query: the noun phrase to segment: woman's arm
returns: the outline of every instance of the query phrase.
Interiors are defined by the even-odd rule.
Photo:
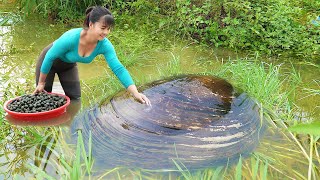
[[[72,32],[74,31],[68,31],[61,36],[55,41],[54,41],[52,46],[47,52],[41,66],[40,71],[41,72],[45,74],[48,74],[51,68],[54,61],[58,58],[62,56],[66,53],[73,47],[75,46],[77,40],[78,39],[73,36],[75,36]]]
[[[118,59],[116,55],[116,53],[111,43],[107,40],[106,41],[104,45],[105,52],[104,55],[107,62],[109,66],[114,73],[118,78],[125,88],[131,93],[133,97],[139,101],[139,102],[144,103],[148,105],[151,105],[150,100],[144,95],[138,92],[138,91],[128,71],[127,70],[121,63]]]
[[[74,30],[69,30],[59,37],[53,44],[50,48],[45,55],[45,56],[40,68],[40,74],[37,86],[33,93],[36,93],[44,91],[46,77],[50,70],[54,61],[60,56],[64,54],[70,49],[72,44],[77,40],[73,37],[75,36]],[[74,38],[69,38],[72,37]]]

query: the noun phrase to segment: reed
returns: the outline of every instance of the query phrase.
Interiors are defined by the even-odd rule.
[[[293,79],[292,77],[299,77],[298,75],[294,76],[291,74],[286,77],[281,77],[284,76],[280,73],[281,65],[276,65],[270,64],[263,62],[260,63],[258,59],[251,59],[245,58],[243,59],[232,60],[227,62],[220,67],[219,66],[218,70],[208,72],[208,74],[216,75],[228,79],[231,83],[240,88],[262,103],[264,107],[270,108],[274,109],[274,106],[281,107],[285,105],[289,101],[287,101],[290,94],[300,82],[299,79]],[[290,86],[285,91],[284,86],[288,81],[290,77]]]
[[[175,55],[171,52],[172,60],[171,58],[169,62],[167,62],[166,66],[162,67],[160,66],[156,67],[158,68],[158,72],[161,77],[165,77],[169,75],[178,75],[182,73],[183,71],[181,67],[180,57]]]
[[[66,157],[64,153],[65,151],[61,149],[61,145],[59,148],[62,150],[59,152],[53,147],[46,147],[45,150],[49,149],[49,153],[53,153],[57,158],[57,160],[51,160],[49,163],[57,169],[57,173],[60,178],[67,179],[91,179],[91,173],[92,169],[93,161],[91,154],[92,151],[91,146],[92,141],[91,140],[91,132],[89,135],[88,148],[88,152],[86,151],[81,130],[77,130],[78,139],[74,157],[70,159]],[[28,166],[33,172],[35,176],[41,179],[56,179],[56,177],[50,175],[43,169],[38,166],[41,164],[29,164]],[[43,157],[36,156],[36,159],[42,160]]]
[[[313,80],[314,84],[316,84],[316,86],[315,86],[316,88],[303,88],[304,90],[307,94],[308,95],[304,98],[311,96],[320,96],[320,80]],[[320,107],[319,105],[318,107]]]

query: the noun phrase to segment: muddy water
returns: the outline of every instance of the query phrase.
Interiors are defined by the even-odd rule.
[[[36,59],[38,55],[45,46],[50,43],[71,27],[66,27],[63,25],[54,25],[39,17],[30,17],[22,23],[20,18],[12,14],[9,14],[12,20],[0,28],[0,43],[1,47],[0,56],[0,97],[2,97],[3,88],[7,88],[7,78],[3,75],[8,75],[21,82],[27,82],[28,78],[32,78]],[[147,54],[142,66],[127,67],[133,76],[139,79],[147,78],[152,79],[159,76],[157,65],[165,65],[174,58],[181,64],[180,71],[199,73],[204,68],[210,68],[221,64],[222,59],[236,58],[237,56],[244,57],[246,54],[238,54],[228,50],[222,49],[209,49],[200,47],[193,45],[188,45],[183,42],[178,42],[169,49],[156,51]],[[297,177],[293,172],[299,172],[306,176],[308,166],[305,157],[286,133],[278,133],[282,131],[269,124],[263,139],[261,139],[259,146],[255,147],[255,153],[265,155],[264,157],[271,162],[276,162],[274,168],[279,170],[280,177]],[[320,118],[320,96],[312,96],[302,91],[307,88],[319,89],[320,75],[319,61],[312,64],[308,63],[294,63],[293,65],[300,73],[305,86],[300,88],[296,98],[298,104],[303,110],[302,114],[307,118],[309,117]],[[103,59],[99,58],[90,64],[79,64],[79,75],[82,80],[93,79],[105,75],[109,70]],[[38,122],[32,125],[48,126],[53,125],[62,124],[73,127],[72,123],[77,124],[82,113],[72,122],[79,108],[79,101],[69,111],[70,113],[63,118],[50,121],[53,124],[47,124],[44,122]],[[92,119],[86,118],[82,119],[83,126],[86,131],[92,128],[89,122],[98,117],[94,113]],[[283,63],[283,67],[291,68],[291,63],[287,60],[281,60],[265,60],[269,62]],[[13,153],[11,157],[24,157],[26,162],[34,162],[32,158],[28,158],[28,156],[23,156],[23,151],[18,154]],[[56,78],[54,92],[63,92]],[[11,120],[11,124],[24,125],[29,125],[31,123]],[[102,127],[110,128],[113,126],[108,126],[108,121],[101,122],[97,120],[96,123],[100,122]],[[49,165],[44,169],[54,175],[54,169]],[[40,150],[36,148],[32,148],[27,150],[32,154]],[[14,160],[1,157],[1,162],[9,161],[12,163]],[[138,157],[129,159],[133,165],[135,160],[136,161]],[[115,165],[121,165],[117,159],[114,160]],[[92,116],[91,110],[86,109],[83,113],[89,112]],[[125,133],[125,126],[119,126]],[[136,162],[143,167],[143,161]],[[100,134],[97,134],[94,138],[99,139]],[[18,165],[16,170],[23,170]],[[297,62],[294,58],[291,62]],[[26,176],[33,176],[27,173]],[[112,166],[112,163],[107,166],[106,167]],[[283,74],[287,73],[284,69]],[[3,6],[0,9],[7,8]]]

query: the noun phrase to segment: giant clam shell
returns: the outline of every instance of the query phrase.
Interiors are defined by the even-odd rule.
[[[240,154],[245,155],[251,153],[257,145],[263,131],[259,112],[259,108],[254,100],[250,98],[247,94],[235,89],[232,85],[223,79],[211,76],[185,75],[152,82],[139,89],[151,100],[152,106],[138,103],[125,91],[120,92],[110,98],[106,104],[94,107],[85,111],[77,117],[72,126],[72,132],[81,129],[86,140],[91,130],[92,135],[93,157],[98,168],[111,168],[118,166],[137,167],[151,169],[176,169],[172,159],[178,160],[191,169],[206,168],[232,162],[238,159]]]

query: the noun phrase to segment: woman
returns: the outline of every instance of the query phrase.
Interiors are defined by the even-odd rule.
[[[56,72],[58,74],[60,82],[66,95],[73,99],[79,99],[81,95],[80,85],[77,66],[76,62],[88,63],[92,62],[95,57],[100,54],[103,54],[109,66],[128,91],[140,102],[150,105],[150,100],[143,94],[139,93],[130,75],[123,65],[119,62],[112,44],[106,37],[110,32],[111,27],[114,25],[114,19],[111,13],[107,8],[99,6],[91,7],[86,10],[86,18],[84,24],[84,28],[80,28],[72,29],[66,32],[59,38],[43,50],[38,60],[36,68],[36,84],[37,86],[34,93],[36,93],[44,91],[51,92],[55,74]]]

